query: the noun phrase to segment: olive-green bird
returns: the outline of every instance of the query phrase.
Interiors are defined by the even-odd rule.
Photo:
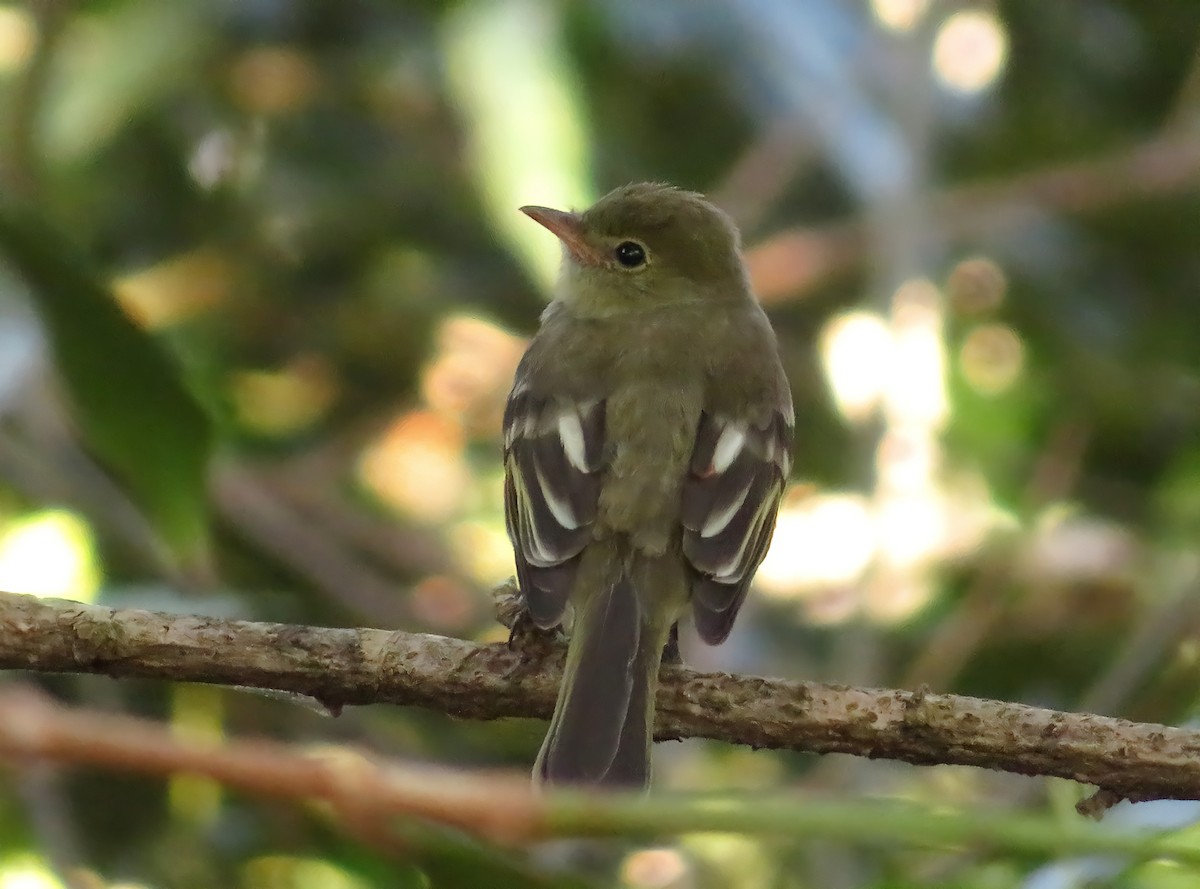
[[[527,205],[522,211],[559,237],[565,252],[556,294],[517,370],[504,418],[506,520],[526,607],[533,622],[544,629],[560,624],[570,603],[574,614],[566,667],[554,715],[535,767],[534,783],[648,786],[656,686],[663,649],[689,603],[700,638],[711,645],[725,641],[773,534],[779,501],[789,472],[794,420],[791,397],[772,328],[750,290],[733,221],[699,195],[656,183],[619,187],[582,214]]]

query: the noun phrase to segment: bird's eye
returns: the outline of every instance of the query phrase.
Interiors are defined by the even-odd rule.
[[[615,257],[622,266],[632,269],[644,264],[646,260],[645,249],[635,241],[624,241],[615,248]]]

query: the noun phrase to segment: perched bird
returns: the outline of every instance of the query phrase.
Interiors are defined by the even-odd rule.
[[[633,184],[616,189],[582,214],[528,205],[520,210],[555,234],[564,248],[558,290],[517,370],[504,416],[505,512],[525,605],[533,624],[546,629],[560,624],[570,603],[574,616],[562,687],[534,772],[535,783],[645,787],[649,783],[655,692],[664,647],[689,603],[699,635],[709,645],[725,641],[771,538],[781,494],[789,471],[794,419],[789,387],[779,360],[774,332],[753,296],[740,257],[739,234],[729,218],[700,195],[659,184]]]

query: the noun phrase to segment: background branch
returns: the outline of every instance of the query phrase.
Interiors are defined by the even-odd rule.
[[[147,720],[62,707],[32,689],[15,686],[0,690],[0,757],[52,761],[151,775],[186,773],[209,777],[230,788],[260,796],[296,801],[321,801],[344,827],[384,851],[420,852],[420,837],[401,816],[447,825],[492,842],[511,845],[557,836],[669,835],[674,833],[710,831],[834,838],[856,842],[890,840],[926,847],[986,843],[989,848],[1030,854],[1117,853],[1136,859],[1165,858],[1200,864],[1200,851],[1185,837],[1156,836],[1150,831],[1119,831],[1084,822],[1034,815],[951,811],[907,804],[754,797],[712,805],[712,798],[557,792],[536,794],[524,775],[482,774],[390,762],[345,749],[314,752],[268,741],[232,740],[219,747],[180,738]]]
[[[314,697],[335,711],[344,704],[388,703],[420,706],[467,718],[548,717],[558,687],[561,650],[533,644],[523,651],[441,637],[384,630],[319,628],[123,610],[0,593],[0,668],[203,682],[291,692]],[[668,668],[659,691],[657,738],[700,737],[756,747],[886,758],[917,764],[963,764],[1022,774],[1064,777],[1100,787],[1109,799],[1200,799],[1200,732],[959,696],[857,688]]]
[[[1200,142],[1191,134],[1167,133],[1097,157],[1071,160],[1003,178],[951,186],[930,195],[930,213],[940,231],[952,232],[956,239],[969,240],[1006,227],[1016,227],[1029,219],[1023,210],[1034,207],[1047,211],[1075,214],[1093,213],[1113,206],[1194,188],[1200,168]],[[764,303],[772,304],[802,297],[835,276],[849,270],[870,258],[866,219],[852,219],[815,227],[800,227],[779,232],[749,248],[746,258],[757,295]]]

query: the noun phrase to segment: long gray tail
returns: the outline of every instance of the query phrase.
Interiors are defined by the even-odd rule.
[[[615,583],[588,597],[576,617],[555,712],[534,770],[535,783],[640,787],[649,785],[654,696],[666,632],[645,621],[636,591],[626,574]]]

